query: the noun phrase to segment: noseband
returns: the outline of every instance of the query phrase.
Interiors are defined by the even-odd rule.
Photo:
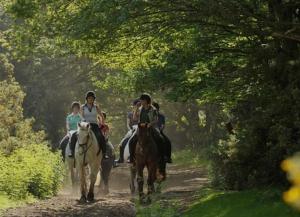
[[[88,133],[86,141],[86,143],[79,144],[80,147],[87,146],[90,136],[90,134]]]

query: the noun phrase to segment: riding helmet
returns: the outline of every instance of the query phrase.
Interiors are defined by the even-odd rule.
[[[86,99],[89,97],[93,97],[95,100],[96,96],[94,91],[88,91],[86,94]]]
[[[140,99],[138,98],[136,99],[134,99],[132,103],[133,106],[136,106],[140,101]]]
[[[80,103],[76,101],[74,101],[71,106],[71,110],[72,109],[75,107],[81,108],[80,107]]]
[[[153,105],[156,109],[158,112],[160,108],[160,107],[158,103],[156,102],[154,102]]]
[[[140,100],[146,100],[148,104],[149,103],[150,105],[151,101],[151,97],[150,94],[146,93],[144,93],[140,96]]]

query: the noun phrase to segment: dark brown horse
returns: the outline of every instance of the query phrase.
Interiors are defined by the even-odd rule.
[[[160,181],[165,179],[165,173],[161,170],[159,153],[158,152],[157,145],[154,140],[152,134],[153,129],[147,127],[147,125],[140,124],[138,130],[138,139],[137,144],[135,150],[135,159],[133,167],[136,169],[137,174],[137,178],[138,188],[140,200],[142,203],[146,203],[151,202],[150,195],[155,191],[154,184],[158,177]],[[143,191],[144,180],[143,173],[145,166],[148,171],[148,177],[147,181],[148,189],[147,195],[146,197]],[[132,172],[132,177],[135,177],[135,172],[133,168]],[[163,173],[161,174],[160,171]],[[158,176],[160,174],[162,175]]]

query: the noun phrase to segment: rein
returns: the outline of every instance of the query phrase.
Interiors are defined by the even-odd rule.
[[[86,154],[88,150],[89,150],[92,145],[92,143],[91,141],[89,147],[88,145],[90,138],[90,132],[87,137],[87,142],[82,144],[79,144],[80,148],[81,146],[83,150],[80,154],[79,152],[79,155],[83,155],[83,162],[84,166],[86,164],[85,159],[86,161]]]

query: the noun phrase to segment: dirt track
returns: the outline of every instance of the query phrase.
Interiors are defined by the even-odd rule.
[[[98,192],[100,190],[96,188],[96,198],[95,202],[86,204],[80,204],[77,200],[80,195],[73,195],[67,191],[63,191],[56,197],[46,200],[41,201],[22,207],[7,210],[4,214],[4,216],[9,217],[16,216],[14,217],[36,216],[51,217],[55,216],[64,217],[68,216],[81,217],[132,217],[136,216],[135,204],[132,202],[134,197],[131,196],[129,189],[129,169],[125,166],[123,166],[113,169],[110,180],[111,180],[110,187],[110,194],[105,196]],[[161,198],[165,199],[172,198],[176,198],[180,201],[181,200],[183,207],[187,200],[187,198],[191,198],[196,190],[207,183],[207,176],[205,170],[201,168],[191,169],[185,169],[173,165],[168,167],[168,178],[162,190]]]

